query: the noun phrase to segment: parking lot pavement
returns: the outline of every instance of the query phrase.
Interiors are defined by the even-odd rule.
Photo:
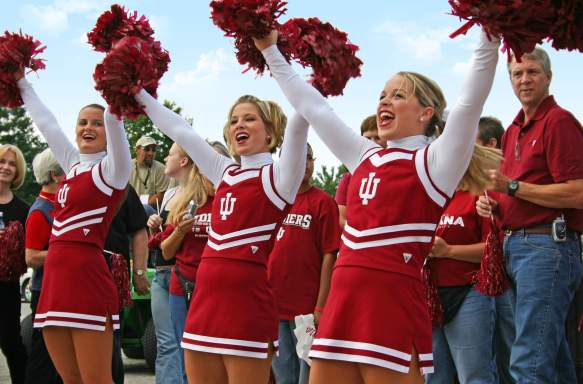
[[[125,374],[125,383],[130,384],[150,384],[155,383],[155,376],[149,369],[143,359],[142,360],[128,359],[125,355],[123,359]],[[0,352],[0,384],[10,384],[10,378],[8,368],[4,357]],[[22,311],[21,318],[23,318],[30,314],[30,308],[28,303],[23,303],[21,311]]]

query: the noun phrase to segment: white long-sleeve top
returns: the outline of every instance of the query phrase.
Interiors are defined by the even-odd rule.
[[[181,116],[162,105],[143,89],[136,96],[137,101],[143,105],[147,114],[157,127],[174,141],[180,144],[200,170],[215,186],[219,184],[226,168],[234,163],[234,161],[216,152]],[[306,147],[308,124],[299,114],[295,114],[290,121],[286,130],[279,161],[274,163],[273,170],[275,187],[279,194],[291,205],[294,201],[305,171]],[[271,153],[266,152],[248,156],[241,156],[241,169],[257,168],[274,162]]]
[[[52,113],[42,102],[27,79],[22,78],[18,84],[25,106],[35,124],[41,132],[62,169],[67,173],[74,164],[79,163],[78,172],[88,170],[100,161],[103,178],[109,185],[117,189],[124,189],[127,185],[131,171],[131,156],[129,150],[129,144],[126,137],[123,123],[107,110],[104,115],[104,123],[106,135],[107,151],[90,154],[83,154],[69,141]]]
[[[443,134],[429,145],[428,160],[428,168],[431,176],[439,189],[451,197],[455,191],[461,178],[466,170],[472,155],[478,128],[478,124],[482,109],[492,85],[498,58],[499,39],[491,40],[482,32],[479,44],[474,53],[470,67],[456,104],[450,111]],[[340,161],[345,164],[351,173],[355,170],[366,151],[380,146],[360,136],[338,117],[321,94],[303,80],[284,59],[275,44],[262,51],[270,70],[287,98],[297,112],[304,116],[320,137]],[[412,150],[421,148],[430,144],[430,139],[422,134],[388,142],[388,148],[402,148]]]

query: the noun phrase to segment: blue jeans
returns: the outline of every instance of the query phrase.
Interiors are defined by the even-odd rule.
[[[183,384],[183,376],[181,362],[182,351],[176,339],[170,314],[169,299],[170,269],[166,270],[157,270],[154,277],[151,288],[151,303],[152,315],[156,332],[157,344],[156,371],[156,384]]]
[[[493,298],[482,295],[472,288],[467,295],[458,312],[450,322],[439,328],[433,328],[433,354],[435,373],[426,375],[426,383],[432,384],[439,383],[453,383],[457,375],[460,384],[473,383],[496,383],[492,345],[495,315],[495,304]]]
[[[515,337],[514,324],[514,317],[512,309],[512,304],[514,300],[514,293],[512,289],[508,289],[502,295],[495,297],[496,309],[496,322],[494,334],[494,351],[497,368],[498,379],[500,384],[514,384],[509,368],[511,347]]]
[[[186,301],[184,296],[169,294],[169,301],[171,317],[176,342],[180,345],[183,333],[188,310],[186,305]],[[184,383],[187,383],[186,373],[184,367],[184,353],[180,354],[181,359],[182,371],[184,375]]]
[[[297,340],[293,331],[295,328],[295,320],[279,320],[279,356],[274,355],[272,362],[272,366],[277,384],[308,384],[310,366],[303,360],[299,358],[296,352],[296,348]]]
[[[517,383],[553,383],[557,379],[565,383],[576,383],[575,368],[567,344],[565,333],[565,323],[570,303],[581,279],[582,270],[579,240],[571,236],[566,242],[556,242],[548,235],[528,234],[524,235],[514,234],[505,238],[504,251],[507,261],[507,268],[513,287],[514,299],[512,303],[514,315],[516,336],[511,350],[510,363],[510,373]]]

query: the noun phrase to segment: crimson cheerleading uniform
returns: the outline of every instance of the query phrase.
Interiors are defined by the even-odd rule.
[[[161,130],[175,141],[180,143],[201,171],[217,188],[213,203],[209,235],[196,276],[196,286],[187,317],[181,344],[183,348],[201,352],[267,359],[270,341],[277,347],[278,327],[276,304],[267,280],[267,262],[277,231],[295,198],[305,170],[307,129],[308,123],[297,114],[291,119],[287,127],[279,161],[275,164],[270,153],[261,153],[241,156],[241,165],[236,164],[230,159],[215,152],[182,117],[162,106],[143,89],[135,98],[144,106],[146,113]]]
[[[433,372],[431,323],[424,296],[424,288],[421,278],[421,267],[432,246],[434,233],[445,206],[453,194],[471,159],[481,110],[492,84],[497,60],[498,39],[491,40],[483,33],[458,101],[450,113],[444,133],[434,141],[422,135],[410,136],[388,142],[386,150],[360,136],[336,115],[321,94],[307,84],[292,68],[274,44],[262,51],[271,72],[290,103],[310,124],[325,143],[352,174],[347,194],[347,221],[342,238],[342,243],[332,278],[330,292],[309,357],[374,365],[408,374],[412,359],[411,353],[415,349],[422,374]],[[390,109],[390,103],[384,100],[381,108]]]
[[[338,209],[336,203],[326,192],[311,186],[306,192],[297,195],[296,200],[278,232],[275,244],[269,258],[268,271],[269,281],[277,303],[279,320],[293,320],[296,315],[312,313],[318,297],[323,254],[336,252],[339,248],[340,230],[338,223]]]
[[[175,256],[176,262],[172,270],[169,292],[174,295],[181,296],[185,295],[176,271],[177,266],[181,275],[187,280],[191,282],[196,282],[196,276],[202,253],[207,242],[208,235],[208,231],[211,221],[211,209],[213,200],[213,196],[208,196],[207,202],[203,206],[198,208],[194,219],[195,219],[192,231],[185,234],[181,245]],[[164,237],[167,238],[173,231],[175,227],[171,224],[166,225]]]
[[[57,326],[104,331],[109,321],[114,329],[119,329],[119,304],[116,286],[103,256],[103,246],[108,234],[110,225],[123,199],[130,172],[130,162],[129,145],[121,122],[107,111],[103,113],[108,151],[89,154],[80,154],[67,139],[51,112],[44,106],[26,79],[20,79],[18,84],[27,109],[46,140],[60,165],[68,173],[56,192],[54,217],[47,256],[45,260],[41,292],[33,327]]]
[[[480,217],[477,213],[475,208],[478,197],[466,191],[457,191],[442,216],[435,235],[443,238],[449,245],[467,245],[485,242],[489,232],[489,219]],[[438,287],[443,287],[472,285],[474,276],[480,269],[480,263],[475,263],[447,258],[433,258],[430,265],[432,278]]]

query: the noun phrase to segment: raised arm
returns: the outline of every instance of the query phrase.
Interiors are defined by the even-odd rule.
[[[137,101],[143,105],[147,114],[156,126],[184,149],[206,177],[216,186],[218,185],[226,168],[234,162],[231,159],[219,154],[201,137],[196,132],[182,117],[162,105],[144,90],[142,89],[136,96]]]
[[[181,116],[165,107],[152,97],[149,93],[142,89],[136,96],[136,100],[142,104],[147,114],[157,127],[182,147],[202,172],[214,185],[219,185],[225,169],[234,162],[227,157],[219,154],[201,137],[195,131]]]
[[[102,161],[101,165],[104,179],[110,185],[117,189],[124,189],[128,183],[129,178],[131,171],[131,156],[129,150],[129,144],[125,132],[123,122],[109,112],[109,108],[105,113],[104,120],[107,144],[107,155]]]
[[[44,105],[34,90],[31,84],[23,77],[18,82],[18,86],[20,90],[25,106],[33,121],[38,128],[50,147],[62,169],[66,172],[79,160],[79,152],[68,139],[61,128],[52,112]]]
[[[324,142],[339,160],[346,165],[350,172],[354,171],[365,152],[377,145],[359,135],[342,121],[335,113],[321,94],[301,78],[286,61],[277,47],[274,43],[261,51],[265,58],[271,72],[288,100],[297,112],[305,118]]]
[[[282,146],[280,159],[274,166],[274,178],[275,188],[284,199],[289,203],[293,203],[302,180],[305,173],[307,149],[307,135],[309,124],[302,116],[296,113],[291,119],[285,132],[285,137]]]
[[[478,130],[478,124],[484,104],[492,86],[498,58],[499,39],[493,37],[491,42],[483,31],[479,43],[473,55],[469,71],[462,86],[458,100],[452,109],[447,119],[443,134],[429,146],[428,166],[430,174],[435,184],[447,195],[452,196],[468,166],[473,152]]]

